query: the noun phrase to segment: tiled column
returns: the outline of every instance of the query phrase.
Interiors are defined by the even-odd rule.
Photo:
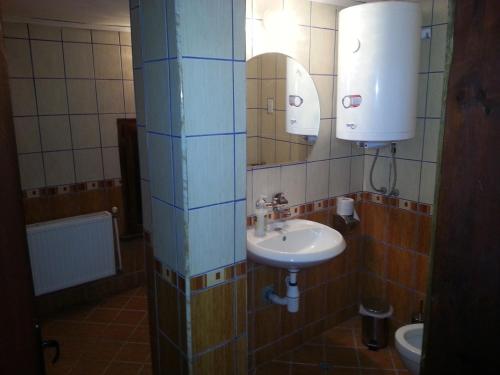
[[[154,303],[156,314],[150,314],[159,328],[155,332],[159,373],[178,374],[226,374],[247,373],[245,229],[245,160],[246,156],[244,2],[239,0],[195,1],[182,0],[131,1],[131,12],[138,120],[140,131],[141,172],[146,217],[150,217],[155,261]],[[142,87],[144,91],[144,112],[140,108]]]

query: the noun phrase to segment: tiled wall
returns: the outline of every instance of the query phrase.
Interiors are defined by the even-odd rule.
[[[336,139],[335,134],[336,73],[337,29],[338,8],[331,5],[303,0],[268,1],[264,0],[248,0],[246,11],[246,59],[268,52],[279,52],[289,55],[302,64],[312,77],[318,91],[321,110],[320,130],[318,140],[309,150],[306,162],[296,163],[290,165],[255,167],[247,170],[247,214],[253,214],[255,202],[261,194],[269,197],[278,192],[284,191],[291,205],[296,205],[363,190],[363,152],[349,142]],[[285,34],[277,37],[267,30],[263,18],[267,11],[282,10],[294,12],[296,16],[296,35],[292,36]]]
[[[154,256],[156,260],[154,285],[149,285],[155,298],[157,329],[157,365],[163,373],[214,373],[233,374],[246,370],[246,313],[245,224],[245,170],[246,148],[244,27],[244,6],[242,1],[221,0],[210,2],[164,0],[153,2],[130,1],[133,47],[133,60],[141,161],[141,174],[145,215],[152,232]]]
[[[430,212],[430,206],[401,201],[369,193],[363,193],[363,201],[360,211],[362,226],[363,239],[360,263],[360,294],[361,300],[366,297],[372,297],[385,298],[394,307],[394,314],[391,320],[393,330],[405,324],[409,323],[413,314],[418,312],[420,308],[420,301],[425,301],[427,288],[432,219]]]
[[[432,212],[439,133],[441,124],[441,100],[443,89],[444,61],[446,50],[447,0],[426,0],[422,2],[423,26],[431,26],[433,38],[421,41],[421,68],[419,84],[419,99],[416,137],[412,140],[398,143],[398,187],[401,199],[392,199],[367,193],[359,194],[358,212],[361,218],[359,233],[349,235],[346,255],[355,262],[343,272],[337,268],[331,277],[346,280],[346,287],[357,291],[347,304],[337,306],[343,317],[356,313],[355,307],[366,295],[386,298],[394,307],[393,329],[409,322],[411,315],[417,311],[421,300],[425,300],[431,231]],[[318,202],[336,196],[359,191],[369,191],[369,170],[374,153],[370,150],[365,153],[348,143],[335,139],[335,110],[332,109],[332,130],[321,134],[306,163],[249,168],[247,172],[247,214],[252,215],[255,200],[262,194],[270,196],[279,191],[286,193],[292,206],[303,205],[318,208]],[[302,317],[311,313],[306,310],[295,325],[287,326],[286,319],[295,319],[279,307],[265,304],[260,296],[263,286],[273,285],[283,292],[282,271],[257,265],[249,268],[249,331],[250,365],[255,366],[278,355],[291,346],[299,344],[309,331],[324,329],[335,320],[336,315],[325,309],[323,288],[331,283],[324,275],[323,267],[314,267],[308,270],[304,279],[312,278],[316,282],[311,285],[307,281],[302,288],[316,291],[308,296],[317,321],[313,324]],[[288,54],[303,62],[314,78],[313,37],[315,7],[323,7],[338,15],[338,10],[325,5],[305,1],[261,2],[247,2],[247,57],[282,48],[267,45],[261,19],[266,9],[296,8],[299,14],[308,16],[299,21],[301,32],[306,34],[310,24],[310,36],[299,38]],[[383,149],[374,172],[375,184],[387,186],[395,171],[391,170],[389,149]],[[319,153],[327,156],[325,144],[330,147],[328,160],[315,161],[314,157]],[[325,107],[325,97],[322,86],[318,85],[323,111]],[[332,207],[329,214],[324,210],[321,214],[325,222],[332,218]],[[318,220],[316,214],[306,215],[305,219]],[[305,52],[301,56],[300,47],[303,43]],[[331,99],[335,102],[335,88]],[[325,116],[322,112],[322,130]],[[321,31],[327,25],[321,23]],[[255,52],[255,43],[260,43]],[[324,17],[329,12],[321,12]]]
[[[321,128],[318,140],[309,153],[307,162],[298,164],[249,168],[247,172],[247,214],[253,214],[255,201],[262,194],[270,196],[277,192],[284,191],[293,205],[314,201],[358,191],[372,191],[369,182],[369,172],[375,150],[364,151],[350,143],[335,138],[336,68],[336,49],[338,8],[329,5],[302,0],[278,1],[250,0],[247,4],[247,59],[262,53],[276,51],[290,55],[300,62],[310,73],[318,89],[321,107]],[[409,141],[398,142],[397,153],[398,188],[403,199],[432,204],[434,192],[439,133],[441,125],[441,113],[447,25],[447,0],[421,0],[423,25],[432,27],[432,39],[421,40],[421,55],[416,136]],[[273,39],[266,30],[263,19],[265,12],[280,9],[296,11],[298,27],[297,38]],[[389,185],[389,180],[395,174],[391,167],[390,148],[382,149],[374,171],[374,182],[377,187]]]
[[[64,28],[34,24],[5,23],[5,41],[22,187],[26,191],[42,188],[116,179],[120,179],[120,169],[116,123],[116,118],[135,117],[131,55],[130,33],[82,29]]]

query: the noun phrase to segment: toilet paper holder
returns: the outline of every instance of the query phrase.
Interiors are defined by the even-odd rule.
[[[336,213],[333,217],[333,225],[334,229],[338,230],[341,234],[345,234],[352,230],[360,221],[359,216],[358,216],[354,207],[354,200],[350,198],[344,197],[337,197],[337,208]]]

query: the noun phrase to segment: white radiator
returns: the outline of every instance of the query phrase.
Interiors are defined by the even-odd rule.
[[[112,216],[108,211],[33,224],[27,226],[27,235],[35,293],[37,296],[116,274]]]

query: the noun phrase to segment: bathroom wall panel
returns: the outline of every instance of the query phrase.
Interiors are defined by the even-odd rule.
[[[25,132],[18,126],[17,139],[23,190],[31,197],[30,190],[63,185],[77,182],[97,182],[105,179],[120,179],[120,173],[117,152],[116,132],[110,133],[104,126],[103,116],[135,117],[134,99],[130,95],[133,86],[130,41],[129,33],[83,29],[69,29],[51,26],[16,23],[6,23],[7,64],[10,68],[11,92],[13,101],[14,121],[20,125],[30,113],[36,123],[35,132]],[[82,115],[93,115],[98,123],[97,132],[91,145],[82,143],[72,136],[73,126],[77,137],[81,123],[77,120]],[[33,144],[35,137],[42,140],[42,149],[24,147]],[[28,161],[36,157],[42,161],[38,168],[34,168]],[[62,118],[66,123],[66,131],[62,132],[56,126]],[[98,170],[92,174],[87,164],[94,164]],[[83,148],[93,148],[92,152],[75,151]],[[48,155],[53,151],[66,152],[59,155]],[[62,116],[68,113],[78,116]],[[55,131],[45,132],[52,127]],[[86,164],[87,172],[82,169]]]

